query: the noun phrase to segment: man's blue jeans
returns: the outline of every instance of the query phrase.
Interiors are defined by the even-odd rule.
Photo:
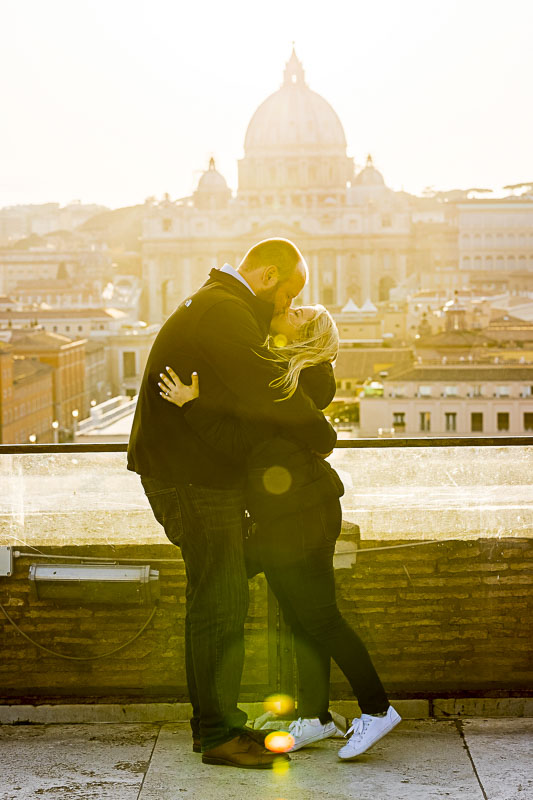
[[[246,723],[247,716],[237,705],[244,659],[244,623],[249,603],[248,584],[243,555],[244,500],[242,491],[237,489],[219,489],[190,485],[174,486],[143,476],[141,481],[155,516],[171,542],[181,548],[187,576],[185,634],[185,653],[188,691],[193,708],[192,734],[200,737],[203,752],[232,739]]]

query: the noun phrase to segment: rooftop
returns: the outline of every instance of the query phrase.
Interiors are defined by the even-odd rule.
[[[15,382],[19,383],[23,381],[32,380],[37,377],[52,372],[52,367],[40,361],[37,358],[14,356],[13,372]]]
[[[9,343],[13,345],[17,350],[33,350],[37,348],[40,350],[58,350],[67,347],[78,345],[86,340],[80,338],[72,339],[60,334],[43,330],[12,329]]]
[[[400,366],[389,374],[388,380],[415,381],[423,381],[434,382],[455,380],[462,382],[472,380],[484,382],[517,381],[531,382],[533,378],[533,364],[526,366],[522,365],[512,366],[507,364],[503,365],[496,364],[490,365],[466,362],[463,366],[459,364],[432,366],[421,365],[407,368]]]
[[[338,380],[348,378],[358,378],[365,379],[382,371],[401,366],[403,370],[411,365],[414,357],[411,349],[407,347],[394,348],[370,347],[348,349],[340,347],[335,367],[335,375]]]
[[[68,318],[83,319],[96,319],[109,320],[126,317],[126,313],[118,309],[112,309],[102,308],[98,309],[90,308],[28,308],[24,310],[4,310],[0,311],[0,322],[7,320],[20,320],[29,318],[46,320],[49,319]]]

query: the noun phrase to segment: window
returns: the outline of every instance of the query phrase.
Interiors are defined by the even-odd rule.
[[[509,387],[507,386],[498,386],[497,389],[497,395],[500,397],[509,397]]]
[[[381,220],[383,229],[384,228],[391,227],[391,216],[387,214],[383,215]]]
[[[482,386],[480,385],[475,385],[473,388],[473,396],[476,397],[481,397],[482,395]]]
[[[497,412],[497,431],[509,431],[509,412]]]
[[[457,421],[457,416],[456,412],[445,412],[445,430],[448,432],[455,432],[457,429],[456,425]]]
[[[483,432],[483,412],[471,412],[471,432]]]
[[[444,391],[445,396],[457,396],[458,392],[457,386],[446,386],[445,389],[445,393]]]
[[[524,430],[527,431],[533,431],[533,412],[524,412],[523,418],[523,422]]]
[[[134,351],[124,351],[122,355],[123,355],[123,378],[131,378],[136,376],[136,355]]]
[[[405,412],[393,412],[393,428],[405,428]]]
[[[162,228],[163,232],[168,232],[171,230],[172,226],[172,220],[169,218],[164,218],[162,221]]]
[[[421,397],[427,397],[431,396],[431,386],[419,386],[418,391],[418,395]]]
[[[420,412],[420,432],[430,432],[431,428],[430,423],[431,415],[429,411]]]

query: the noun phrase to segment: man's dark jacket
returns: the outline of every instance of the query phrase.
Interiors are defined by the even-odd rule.
[[[301,388],[289,400],[274,402],[282,395],[268,384],[281,373],[279,365],[270,360],[264,345],[274,307],[257,297],[235,277],[213,269],[208,281],[193,295],[182,303],[162,327],[151,349],[141,386],[128,449],[128,470],[172,484],[192,484],[220,488],[239,486],[243,479],[243,468],[201,440],[187,423],[187,413],[194,413],[195,400],[181,409],[161,398],[158,382],[166,366],[172,366],[184,383],[189,383],[192,371],[198,371],[202,400],[211,410],[217,409],[221,415],[233,412],[237,406],[248,421],[270,422],[286,432],[288,436],[305,444],[314,451],[328,453],[337,441],[335,431]]]

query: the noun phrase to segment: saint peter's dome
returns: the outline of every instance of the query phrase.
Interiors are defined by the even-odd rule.
[[[354,182],[355,185],[369,187],[385,187],[385,182],[382,174],[374,167],[371,155],[368,155],[365,167],[356,175]]]
[[[215,169],[215,162],[212,157],[209,162],[208,170],[205,171],[200,178],[196,192],[194,194],[194,201],[196,206],[202,208],[221,208],[226,206],[231,194],[224,177]]]
[[[245,138],[245,152],[248,157],[266,157],[274,155],[318,154],[340,156],[346,156],[346,140],[342,124],[337,114],[327,101],[308,87],[305,81],[303,68],[293,49],[292,54],[285,68],[283,85],[260,105],[250,121]]]
[[[203,173],[199,181],[197,191],[202,192],[216,192],[221,191],[226,192],[228,189],[225,178],[216,170],[214,158],[210,158],[208,170]]]

